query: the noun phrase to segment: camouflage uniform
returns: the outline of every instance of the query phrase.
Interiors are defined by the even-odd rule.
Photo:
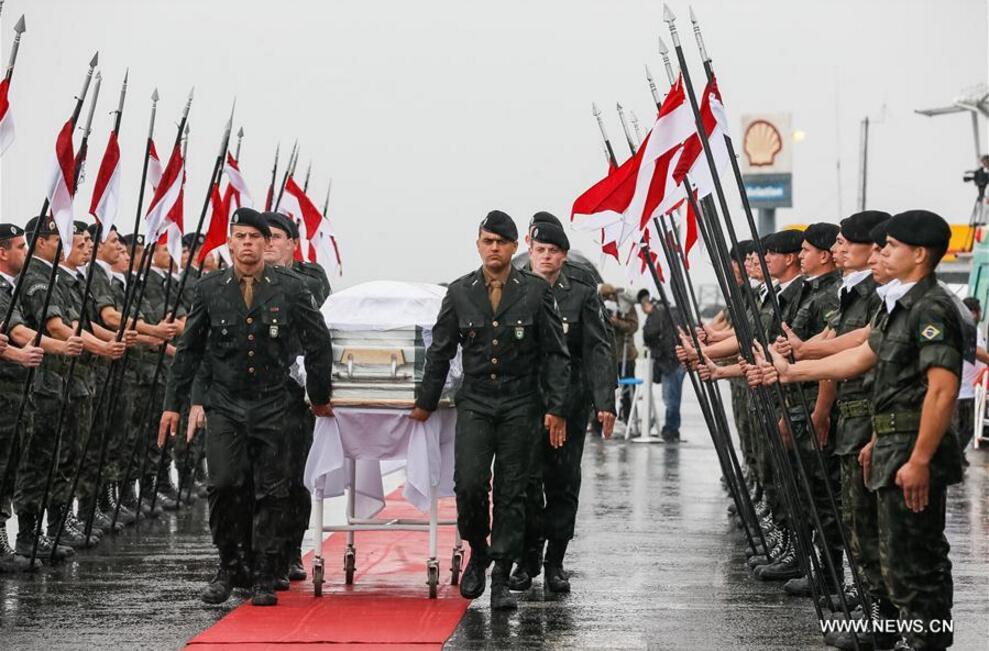
[[[569,371],[569,359],[561,321],[549,283],[536,275],[512,268],[506,281],[498,310],[492,311],[484,273],[481,268],[450,283],[432,332],[433,340],[426,354],[426,365],[416,406],[431,412],[437,408],[451,360],[462,345],[464,383],[455,398],[458,412],[454,478],[460,534],[476,552],[486,550],[488,533],[492,533],[488,558],[508,565],[522,553],[525,521],[525,488],[534,446],[541,435],[540,423],[545,412],[564,417]],[[494,461],[494,518],[488,502]]]
[[[0,359],[0,410],[5,415],[0,420],[0,527],[3,527],[12,514],[11,499],[13,493],[16,470],[12,463],[15,453],[22,453],[25,433],[30,430],[31,414],[27,408],[19,425],[15,420],[24,392],[24,384],[29,373],[28,369],[8,361]],[[0,273],[0,314],[6,315],[12,295],[13,285]],[[8,331],[26,323],[20,310],[15,308],[11,315]]]
[[[962,338],[960,317],[947,291],[938,285],[935,274],[931,273],[917,283],[898,301],[886,320],[872,331],[868,342],[878,359],[875,369],[873,426],[877,439],[873,452],[868,487],[877,494],[879,550],[882,573],[889,599],[898,607],[901,620],[950,620],[953,595],[949,546],[944,534],[947,486],[961,481],[961,454],[957,438],[949,427],[930,461],[929,504],[917,514],[906,508],[902,490],[895,482],[896,472],[910,457],[917,438],[921,413],[920,409],[926,394],[926,372],[932,368],[944,368],[961,378]],[[932,632],[926,626],[924,632],[907,634],[913,649],[943,648],[952,645],[952,632]]]

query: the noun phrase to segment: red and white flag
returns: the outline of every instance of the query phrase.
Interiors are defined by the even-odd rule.
[[[72,137],[74,126],[70,119],[63,126],[56,140],[55,155],[49,167],[46,189],[52,215],[55,221],[65,251],[72,247],[73,231],[73,200],[75,189],[75,161]]]
[[[211,209],[210,222],[203,242],[197,254],[197,262],[201,265],[209,253],[216,250],[228,265],[232,263],[227,245],[229,218],[229,213],[224,200],[220,193],[218,185],[214,185],[210,195]]]
[[[679,78],[664,101],[655,124],[635,155],[579,197],[574,204],[571,216],[574,226],[579,230],[601,229],[616,223],[623,223],[623,233],[617,238],[620,247],[632,239],[638,240],[638,234],[655,211],[663,208],[669,179],[675,166],[676,157],[682,144],[693,132],[693,119]]]
[[[118,210],[120,178],[120,151],[116,132],[111,132],[95,183],[89,211],[99,222],[102,228],[102,241],[106,240],[114,224]]]
[[[151,184],[152,191],[155,191],[160,183],[163,173],[163,168],[155,147],[154,141],[151,139],[150,144],[149,156],[148,175],[147,179]]]
[[[148,237],[150,241],[158,240],[167,225],[166,220],[179,199],[183,187],[184,173],[184,165],[182,160],[180,146],[176,144],[156,186],[154,195],[145,217]]]
[[[227,177],[229,185],[226,191],[235,197],[236,207],[253,207],[253,199],[239,169],[239,162],[228,152],[222,173]]]
[[[324,217],[313,203],[305,194],[292,177],[289,177],[276,211],[288,216],[305,227],[305,234],[300,228],[300,246],[302,255],[310,261],[319,263],[329,272],[339,273],[341,266],[338,246],[329,220]]]
[[[174,261],[177,269],[182,267],[182,251],[183,245],[182,240],[184,229],[184,188],[186,177],[183,161],[181,180],[177,198],[174,204],[167,213],[162,227],[163,231],[161,236],[164,240],[170,255]]]
[[[0,157],[6,151],[13,142],[15,137],[15,131],[13,118],[9,106],[8,94],[10,79],[4,78],[0,83]]]
[[[650,221],[642,231],[641,238],[624,247],[625,255],[625,266],[627,278],[633,287],[644,287],[650,290],[650,294],[657,295],[659,291],[649,268],[648,258],[651,260],[656,269],[660,282],[665,283],[668,276],[664,266],[665,259],[658,240],[659,235],[654,223]],[[646,244],[649,248],[642,246],[642,242]]]
[[[700,109],[703,126],[708,138],[717,173],[718,178],[729,163],[729,155],[725,139],[729,132],[727,115],[718,88],[716,79],[713,75],[705,89]],[[674,171],[675,183],[682,185],[684,178],[688,178],[696,191],[698,197],[705,197],[714,192],[714,183],[710,168],[699,136],[696,132],[684,143],[683,152]],[[681,196],[687,190],[681,187]]]

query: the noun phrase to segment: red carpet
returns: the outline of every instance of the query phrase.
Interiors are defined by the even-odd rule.
[[[455,539],[453,527],[440,527],[439,539],[440,585],[438,599],[428,600],[425,563],[428,555],[428,534],[416,532],[360,532],[356,534],[357,567],[353,586],[344,586],[343,558],[347,534],[335,533],[322,543],[327,577],[321,598],[314,597],[311,580],[293,583],[290,591],[280,593],[277,607],[257,608],[245,603],[189,642],[190,651],[222,650],[313,649],[314,644],[333,644],[335,649],[370,649],[369,645],[387,645],[388,650],[439,648],[453,633],[469,604],[449,582],[451,557]],[[400,489],[388,496],[387,505],[379,517],[424,518],[422,514],[403,501]],[[440,501],[440,519],[454,519],[455,503],[450,499]],[[304,558],[305,566],[310,569],[311,553]]]

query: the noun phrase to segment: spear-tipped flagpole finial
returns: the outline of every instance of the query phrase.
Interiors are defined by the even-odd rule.
[[[669,55],[669,49],[665,43],[661,36],[658,38],[659,48],[659,52],[670,84],[673,84],[675,80],[675,75]]]
[[[667,23],[670,32],[674,47],[678,47],[680,44],[678,32],[675,24],[676,18],[669,5],[664,3],[663,14],[663,21]]]
[[[122,112],[127,90],[128,85],[129,71],[129,67],[125,72],[125,76],[123,80],[116,113],[120,113]]]
[[[637,147],[635,142],[632,137],[632,135],[627,122],[623,108],[620,103],[616,103],[617,110],[622,128],[628,145],[632,154],[635,154]]]
[[[99,57],[99,53],[100,52],[96,51],[93,56],[89,64],[91,68],[95,68],[98,64]]]
[[[155,88],[152,94],[151,98],[153,103],[157,103],[159,101],[160,97],[159,93],[157,88]]]
[[[20,34],[25,33],[26,29],[25,15],[22,15],[18,21],[15,25],[14,29],[15,33]]]
[[[101,86],[102,78],[101,73],[97,72],[95,76],[95,84],[86,120],[83,129],[83,138],[87,138],[90,134],[96,106]]]
[[[183,110],[182,119],[187,119],[188,115],[191,108],[192,99],[193,101],[195,87],[192,87],[189,93],[188,98]]]
[[[642,138],[639,121],[634,111],[630,109],[629,114],[629,118],[632,124],[634,132],[636,136],[636,140],[641,144]]]
[[[601,112],[595,103],[592,102],[592,112],[595,117],[603,138],[606,141],[610,140],[609,139],[601,116]]]
[[[705,62],[709,61],[710,59],[706,51],[706,49],[700,29],[699,22],[691,6],[690,11],[690,19],[692,24],[695,37],[702,61]]]
[[[237,136],[237,142],[234,156],[238,161],[240,158],[240,154],[242,141],[244,136],[244,130],[242,126],[238,129]]]
[[[90,83],[96,66],[98,62],[98,51],[97,53],[90,62],[86,77],[85,76],[83,87],[80,93],[76,98],[78,103],[77,106],[81,107],[82,103],[87,95]],[[77,109],[75,117],[78,117],[78,111]]]
[[[237,137],[242,139],[244,136],[244,131],[242,125],[237,132]]]
[[[661,99],[653,77],[649,68],[647,64],[645,67],[647,80],[650,90],[650,92],[657,107],[661,106]]]
[[[5,74],[8,79],[11,75],[17,58],[20,44],[21,36],[26,30],[25,17],[22,15],[15,26],[15,36],[14,41],[11,47],[11,51],[10,56]]]

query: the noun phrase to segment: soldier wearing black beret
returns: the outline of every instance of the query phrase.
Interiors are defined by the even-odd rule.
[[[568,251],[568,257],[564,264],[568,274],[588,283],[597,286],[604,282],[596,266],[585,256],[578,251]],[[549,224],[563,230],[563,226],[560,220],[554,215],[545,211],[537,211],[530,219],[525,243],[527,247],[531,241],[531,234],[533,229],[540,225]],[[528,249],[513,257],[512,263],[516,268],[526,269],[530,262]]]
[[[287,267],[317,283],[318,287],[310,286],[318,305],[322,305],[332,291],[325,269],[318,263],[305,260],[297,260],[292,257],[290,263],[284,251],[278,256],[285,261]],[[287,239],[287,243],[293,247],[293,256],[296,249],[300,244],[300,233],[299,226],[289,217],[281,213],[273,212],[261,213],[269,222],[272,228],[281,230]],[[277,242],[269,245],[275,248],[280,248]]]
[[[514,268],[510,261],[518,246],[516,225],[508,215],[498,210],[490,212],[479,224],[476,246],[483,266],[450,284],[432,332],[421,388],[411,417],[424,422],[437,408],[452,359],[461,347],[465,382],[456,397],[457,419],[455,467],[455,485],[460,535],[471,544],[471,557],[459,585],[464,598],[475,599],[484,592],[486,567],[493,561],[491,604],[497,610],[517,607],[507,585],[512,562],[522,554],[525,511],[525,493],[534,445],[539,441],[543,425],[554,447],[562,445],[565,438],[566,393],[569,377],[569,358],[561,320],[550,285],[542,277]],[[493,523],[488,503],[494,460]]]
[[[870,211],[856,213],[842,220],[840,224],[841,236],[849,242],[858,243],[870,243],[873,241],[870,235],[873,228],[889,219],[891,214],[881,211]]]
[[[227,600],[233,587],[249,584],[250,570],[241,565],[239,549],[253,549],[253,605],[276,605],[275,574],[286,545],[283,517],[288,507],[288,484],[286,480],[284,420],[290,369],[301,346],[307,371],[307,390],[315,415],[333,416],[330,405],[332,353],[329,332],[312,296],[296,273],[264,263],[263,252],[271,233],[267,221],[255,210],[241,207],[232,217],[228,242],[233,259],[233,267],[202,277],[170,370],[158,436],[159,446],[179,429],[181,397],[188,394],[201,364],[210,379],[205,398],[210,478],[209,504],[211,532],[220,557],[218,573],[201,595],[208,604]]]
[[[917,210],[898,214],[887,221],[887,240],[882,252],[882,264],[896,282],[886,291],[881,309],[887,318],[875,321],[867,342],[833,357],[788,365],[783,358],[774,359],[775,371],[783,381],[844,380],[872,370],[872,439],[859,454],[866,485],[873,491],[877,503],[878,545],[882,578],[890,601],[904,623],[922,622],[922,626],[903,626],[906,648],[946,648],[952,644],[952,632],[935,623],[951,621],[952,585],[948,543],[944,536],[947,487],[961,480],[961,453],[950,423],[961,376],[963,339],[960,315],[948,291],[939,284],[934,270],[950,243],[951,230],[943,218],[929,211]]]

